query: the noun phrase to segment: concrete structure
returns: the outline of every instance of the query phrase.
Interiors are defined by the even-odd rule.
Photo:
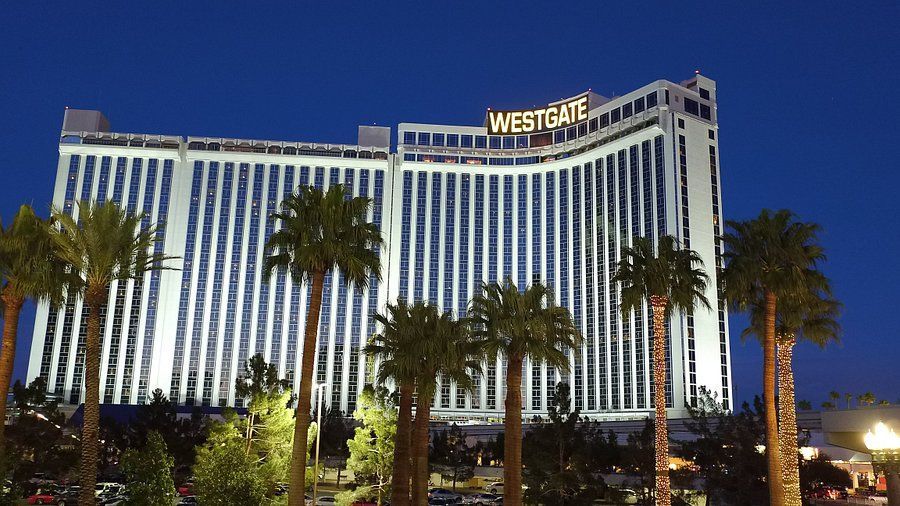
[[[370,219],[382,229],[386,242],[382,254],[383,280],[361,293],[345,286],[340,272],[327,278],[316,360],[316,381],[328,383],[326,401],[346,412],[353,409],[368,372],[360,348],[375,330],[370,314],[394,299],[425,300],[461,316],[480,283],[512,278],[520,287],[539,279],[553,287],[559,303],[570,308],[585,337],[585,346],[570,352],[571,370],[562,374],[540,363],[526,363],[523,389],[525,417],[544,414],[559,379],[571,383],[574,402],[586,415],[609,419],[641,418],[652,412],[651,333],[648,307],[624,321],[619,314],[617,286],[610,282],[622,249],[637,236],[673,235],[702,256],[712,280],[707,295],[714,309],[674,315],[669,324],[667,403],[679,417],[704,385],[731,407],[732,395],[727,315],[715,287],[721,252],[722,217],[715,82],[700,75],[680,84],[659,80],[619,97],[605,98],[590,91],[531,111],[489,111],[482,127],[400,123],[393,150],[387,127],[360,127],[358,145],[110,133],[106,119],[94,112],[68,110],[59,146],[60,155],[53,204],[71,213],[80,199],[111,199],[135,212],[147,212],[147,222],[166,222],[155,247],[183,259],[174,263],[181,270],[150,273],[137,282],[114,283],[104,317],[101,400],[110,403],[142,403],[153,388],[161,388],[180,404],[240,405],[232,387],[248,356],[260,352],[295,384],[309,289],[282,272],[264,280],[260,274],[265,242],[278,225],[268,218],[298,185],[347,185],[348,193],[373,198]],[[80,302],[72,299],[63,307],[39,306],[28,378],[45,377],[51,390],[73,404],[82,401],[85,315]],[[503,411],[505,363],[487,363],[474,397],[443,381],[435,396],[433,414],[443,418],[500,418]]]

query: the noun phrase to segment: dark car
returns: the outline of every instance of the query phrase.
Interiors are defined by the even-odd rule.
[[[198,504],[198,502],[196,496],[186,496],[181,499],[178,504],[179,506],[188,505],[194,505]]]

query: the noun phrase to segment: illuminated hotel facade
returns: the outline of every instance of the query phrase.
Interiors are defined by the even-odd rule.
[[[533,111],[488,111],[483,127],[400,123],[393,141],[388,127],[360,127],[358,144],[354,145],[110,133],[106,119],[96,111],[66,111],[53,204],[69,213],[81,199],[112,200],[165,226],[157,236],[156,249],[178,257],[177,270],[148,273],[140,280],[112,284],[102,337],[101,400],[108,403],[143,403],[156,387],[181,404],[241,405],[232,388],[248,357],[260,352],[296,385],[310,288],[280,271],[267,280],[260,276],[265,242],[279,224],[268,218],[299,184],[325,188],[341,182],[351,194],[373,199],[369,219],[383,230],[382,277],[361,292],[347,286],[339,271],[326,278],[315,370],[316,382],[327,383],[325,401],[348,413],[371,374],[361,348],[375,329],[371,313],[398,299],[428,301],[460,317],[481,283],[511,279],[521,287],[539,280],[552,287],[558,303],[570,309],[585,338],[583,346],[570,352],[569,372],[526,361],[522,389],[525,417],[545,414],[558,380],[570,383],[575,407],[593,418],[645,417],[652,409],[651,319],[646,306],[626,320],[620,316],[617,286],[611,280],[622,248],[638,236],[671,235],[700,254],[712,279],[707,294],[713,309],[673,315],[668,326],[667,403],[677,417],[705,386],[731,408],[732,394],[727,314],[716,288],[716,271],[721,262],[722,212],[714,81],[699,75],[680,84],[659,80],[611,100],[590,91]],[[79,300],[71,300],[59,308],[39,304],[27,378],[44,377],[50,390],[72,404],[82,402],[86,313]],[[502,418],[505,364],[502,359],[485,365],[473,396],[442,380],[433,401],[433,415],[448,418]]]

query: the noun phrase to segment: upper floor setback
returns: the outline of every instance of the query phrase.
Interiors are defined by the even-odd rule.
[[[607,98],[590,91],[550,104],[546,108],[518,111],[486,111],[484,126],[465,126],[401,123],[398,127],[396,149],[398,159],[405,162],[452,163],[483,165],[528,165],[566,158],[659,124],[663,112],[678,112],[710,125],[713,130],[717,122],[715,82],[697,73],[692,79],[677,84],[661,79],[621,96]],[[276,158],[307,157],[388,160],[392,151],[390,127],[358,126],[358,144],[238,139],[232,138],[119,133],[110,131],[109,122],[101,112],[66,108],[59,145],[95,145],[176,151],[184,158],[219,152],[271,155]]]

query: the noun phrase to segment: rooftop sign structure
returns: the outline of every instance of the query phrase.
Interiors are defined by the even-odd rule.
[[[547,107],[536,109],[508,111],[494,111],[489,109],[487,113],[487,125],[488,134],[495,135],[508,135],[527,134],[551,130],[577,124],[588,119],[589,103],[589,94],[585,93],[574,98],[548,105]]]

